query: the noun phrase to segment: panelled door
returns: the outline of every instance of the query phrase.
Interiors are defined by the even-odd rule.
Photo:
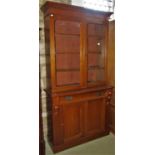
[[[88,86],[91,85],[96,85],[101,84],[105,82],[106,74],[106,32],[105,34],[106,25],[101,22],[99,23],[87,23],[87,44],[86,43],[87,49],[87,82]]]
[[[83,43],[82,36],[82,24],[80,21],[76,21],[75,18],[71,18],[60,16],[53,15],[52,17],[51,15],[51,20],[50,24],[51,30],[50,34],[51,40],[51,44],[50,42],[51,48],[51,52],[52,58],[51,63],[53,87],[57,89],[58,90],[72,90],[81,87],[83,78],[82,71],[83,67],[81,66],[83,65],[82,58],[82,47]]]
[[[72,103],[67,103],[63,105],[63,116],[64,132],[64,142],[73,142],[71,141],[76,140],[83,136],[84,130],[84,102],[76,102],[78,103],[70,102]]]
[[[102,133],[106,131],[106,103],[104,98],[100,99],[89,100],[87,103],[86,108],[86,134],[89,135],[95,135],[99,133]]]
[[[59,16],[53,15],[55,16],[51,16],[50,25],[50,38],[51,36],[50,43],[51,48],[50,54],[52,55],[51,58],[52,82],[53,88],[59,90],[73,90],[86,87],[90,85],[99,85],[104,83],[106,79],[106,55],[107,37],[105,32],[107,28],[106,24],[103,24],[103,20],[97,23],[93,22],[95,23],[89,21],[85,22],[79,20],[75,20],[75,18],[71,17],[64,16]]]

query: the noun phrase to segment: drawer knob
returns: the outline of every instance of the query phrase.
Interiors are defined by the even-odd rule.
[[[110,95],[113,93],[111,92],[107,93]]]
[[[58,106],[54,106],[54,109],[57,110],[60,108]]]
[[[68,101],[70,101],[74,98],[71,96],[65,96],[65,99]]]
[[[107,106],[108,105],[111,103],[107,102]]]
[[[108,96],[108,99],[111,99],[111,96]]]

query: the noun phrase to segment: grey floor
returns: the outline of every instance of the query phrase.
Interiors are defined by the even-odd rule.
[[[97,139],[80,145],[76,146],[61,152],[55,154],[56,155],[115,155],[115,138],[113,134],[110,134],[110,135],[100,138]],[[52,151],[49,145],[48,144],[47,142],[46,144],[46,155],[53,155],[54,153]]]

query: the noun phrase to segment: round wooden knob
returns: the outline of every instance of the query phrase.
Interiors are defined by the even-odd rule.
[[[108,105],[111,103],[107,102],[107,106]]]
[[[113,93],[111,92],[107,93],[110,95]]]
[[[58,106],[54,106],[55,111],[56,110],[60,108]]]

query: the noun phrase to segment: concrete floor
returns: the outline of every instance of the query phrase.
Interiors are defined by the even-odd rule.
[[[55,154],[56,155],[115,155],[115,138],[113,134],[110,134],[110,135],[100,138],[97,139],[80,145],[76,146],[61,152]],[[54,153],[52,151],[49,145],[48,144],[47,142],[46,144],[46,155],[53,155]]]

